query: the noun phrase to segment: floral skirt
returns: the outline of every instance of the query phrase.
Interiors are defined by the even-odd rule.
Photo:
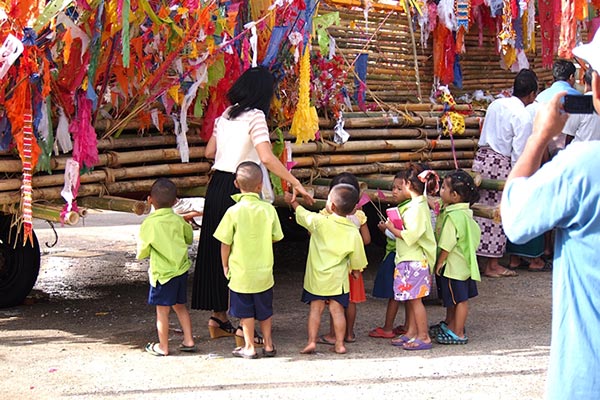
[[[394,299],[398,301],[403,301],[417,299],[425,297],[429,295],[431,288],[431,276],[428,265],[426,261],[404,261],[397,264],[394,273]]]

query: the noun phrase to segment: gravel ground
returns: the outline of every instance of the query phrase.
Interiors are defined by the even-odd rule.
[[[522,271],[516,278],[484,279],[479,286],[480,295],[471,302],[468,324],[469,343],[464,346],[435,345],[431,351],[408,352],[390,345],[389,340],[367,337],[370,329],[383,323],[386,302],[369,296],[367,302],[359,305],[356,328],[357,342],[347,345],[348,355],[331,354],[327,345],[320,345],[316,356],[299,355],[306,342],[306,319],[308,307],[300,302],[306,242],[281,243],[276,245],[274,338],[278,351],[277,357],[246,360],[232,358],[233,338],[210,340],[206,326],[209,312],[192,311],[191,316],[199,351],[193,354],[182,354],[175,350],[182,336],[172,315],[171,356],[162,358],[151,356],[142,350],[146,342],[156,340],[154,309],[146,304],[147,288],[147,261],[135,261],[135,236],[142,218],[125,214],[104,212],[90,214],[83,226],[57,228],[60,241],[51,249],[42,244],[54,242],[54,235],[45,223],[39,223],[36,232],[43,249],[42,268],[35,292],[28,305],[0,310],[0,373],[4,378],[3,397],[16,399],[111,398],[136,399],[192,398],[249,399],[359,398],[370,399],[399,396],[415,399],[543,399],[550,342],[551,274]],[[382,250],[374,246],[368,246],[369,266],[365,273],[365,287],[370,293]],[[427,301],[428,322],[434,323],[443,318],[444,309],[434,301]],[[326,315],[322,324],[328,326]]]

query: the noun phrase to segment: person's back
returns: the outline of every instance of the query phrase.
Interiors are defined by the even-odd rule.
[[[600,338],[597,329],[600,324],[600,305],[597,291],[600,286],[600,267],[597,260],[600,240],[600,173],[600,142],[571,144],[550,162],[544,165],[534,176],[527,178],[517,178],[506,187],[502,205],[502,216],[507,237],[516,242],[523,242],[555,226],[556,230],[553,276],[553,316],[551,360],[548,381],[550,386],[549,393],[553,399],[582,399],[597,398],[600,387],[600,375],[588,372],[600,370],[600,359],[596,356],[600,346]]]
[[[187,298],[187,272],[190,266],[190,261],[188,257],[188,246],[193,242],[193,228],[180,216],[175,214],[172,208],[176,201],[177,188],[173,182],[165,178],[158,178],[153,185],[147,201],[157,210],[145,219],[140,228],[137,255],[137,259],[150,258],[149,278],[150,282],[150,288],[148,298],[148,304],[156,306],[157,324],[159,343],[149,342],[144,349],[149,353],[156,356],[165,356],[169,354],[168,338],[169,334],[169,314],[172,307],[176,313],[183,332],[183,341],[179,347],[180,351],[197,351],[192,334],[191,320],[186,306]]]
[[[302,208],[297,214],[297,222],[306,228],[311,234],[309,245],[309,253],[304,283],[304,287],[312,293],[322,295],[329,295],[343,287],[347,293],[349,284],[348,277],[348,262],[352,262],[364,252],[363,242],[359,232],[353,222],[346,218],[333,214],[328,216],[312,213]]]
[[[245,345],[236,347],[232,353],[235,357],[248,358],[257,358],[255,347],[255,319],[259,320],[264,340],[263,356],[272,357],[277,353],[272,341],[271,332],[273,309],[272,305],[274,280],[273,275],[273,254],[272,243],[284,238],[275,208],[271,204],[260,199],[259,194],[262,188],[263,174],[259,165],[251,161],[244,161],[236,167],[235,185],[242,192],[232,196],[237,203],[228,208],[213,235],[221,244],[221,249],[223,272],[229,281],[230,297],[230,314],[240,319]]]
[[[228,209],[214,235],[221,241],[236,247],[229,257],[230,277],[229,286],[231,290],[242,293],[258,293],[268,289],[273,286],[273,253],[271,247],[273,242],[281,240],[283,236],[275,208],[269,203],[260,199],[258,193],[239,193],[232,196],[237,203]]]

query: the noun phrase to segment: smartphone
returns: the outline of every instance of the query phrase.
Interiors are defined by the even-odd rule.
[[[563,108],[565,112],[572,114],[591,114],[595,112],[593,104],[593,97],[590,95],[565,95],[564,98]]]

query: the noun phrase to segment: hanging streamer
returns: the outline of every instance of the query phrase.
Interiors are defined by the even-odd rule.
[[[367,69],[368,61],[368,53],[363,53],[358,55],[354,64],[355,73],[356,73],[354,80],[355,88],[354,95],[354,99],[358,104],[361,110],[366,110],[366,102],[365,104],[366,90]]]
[[[33,231],[32,202],[32,175],[34,166],[32,156],[33,141],[34,139],[32,125],[32,116],[31,93],[27,84],[28,90],[26,91],[25,108],[23,118],[23,148],[22,163],[23,181],[21,190],[22,196],[22,204],[21,208],[23,219],[24,234],[23,245],[29,242],[33,247],[33,239],[32,235]]]

